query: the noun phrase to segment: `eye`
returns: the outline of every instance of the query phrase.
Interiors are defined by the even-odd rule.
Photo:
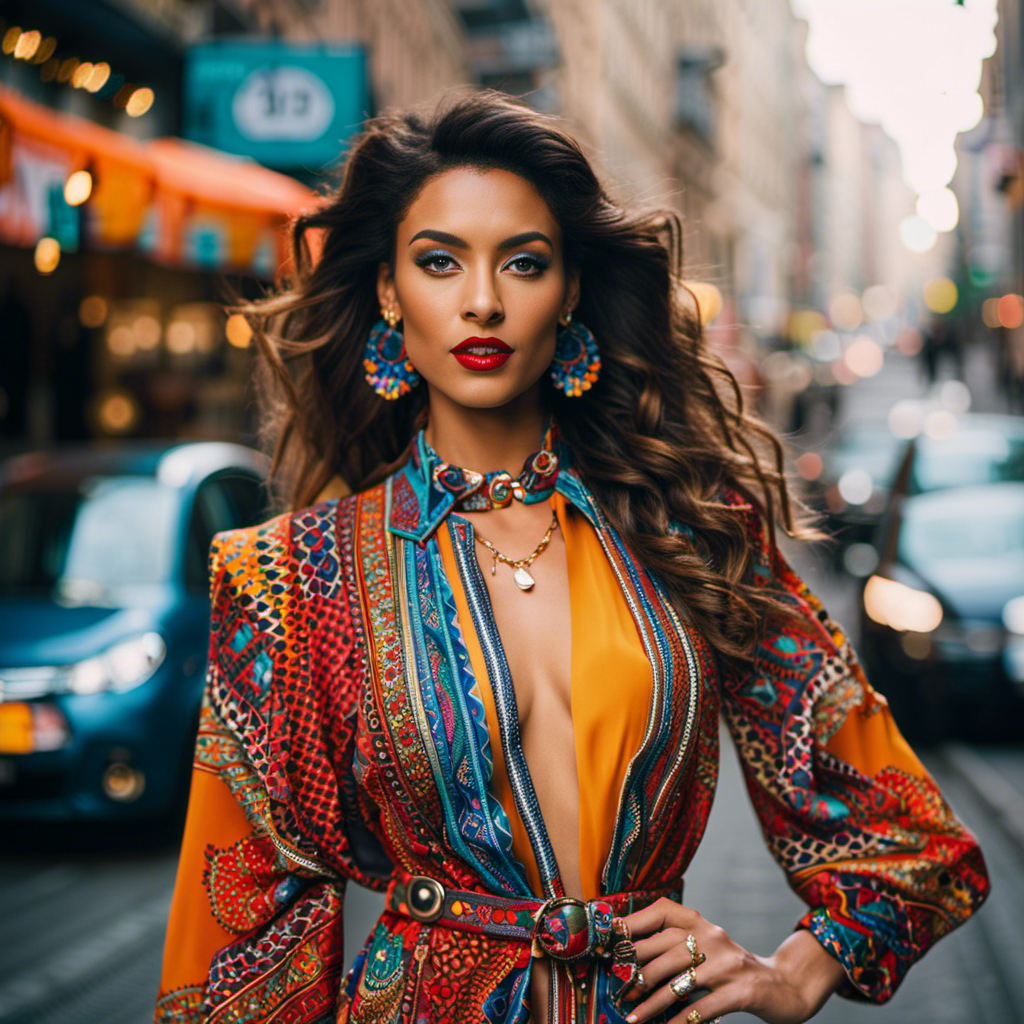
[[[508,261],[506,267],[511,269],[519,276],[536,276],[543,272],[550,264],[549,260],[538,254],[520,254]]]
[[[442,274],[450,271],[458,266],[454,258],[448,253],[441,251],[429,251],[416,256],[414,263],[434,274]]]

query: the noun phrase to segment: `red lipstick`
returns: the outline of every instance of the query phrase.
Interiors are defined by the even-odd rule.
[[[490,371],[501,367],[509,358],[513,352],[512,348],[496,337],[468,337],[450,351],[464,368],[476,371]]]

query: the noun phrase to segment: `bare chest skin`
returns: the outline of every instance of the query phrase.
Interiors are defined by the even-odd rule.
[[[476,544],[477,556],[490,596],[494,617],[509,667],[518,709],[522,748],[567,895],[582,897],[579,861],[579,797],[570,695],[572,638],[566,549],[560,529],[556,529],[547,548],[528,569],[537,582],[533,589],[524,593],[513,581],[511,567],[500,563],[492,576],[492,555],[480,542]],[[531,505],[468,515],[477,531],[509,558],[523,558],[535,548],[551,521],[552,509],[548,501]],[[532,1019],[535,1024],[546,1023],[550,967],[546,958],[534,961],[531,987]]]

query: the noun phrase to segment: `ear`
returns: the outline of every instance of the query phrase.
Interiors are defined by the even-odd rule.
[[[562,308],[563,312],[575,310],[579,303],[580,297],[580,271],[578,267],[570,267],[568,270],[565,294],[565,298]]]
[[[377,294],[379,303],[382,310],[394,310],[398,315],[401,319],[401,312],[397,297],[392,269],[387,262],[382,262],[379,266],[377,284]]]

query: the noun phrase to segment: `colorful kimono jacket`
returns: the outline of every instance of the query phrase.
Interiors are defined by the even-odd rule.
[[[384,892],[393,877],[428,876],[450,889],[509,897],[556,897],[564,891],[518,737],[515,694],[477,560],[471,523],[452,509],[456,496],[431,478],[436,456],[419,435],[408,463],[385,482],[359,494],[284,515],[253,529],[218,535],[212,550],[212,631],[190,806],[169,925],[157,1021],[466,1024],[528,1021],[531,944],[414,919],[391,901],[343,978],[342,915],[347,880]],[[747,785],[770,850],[809,909],[799,922],[846,968],[843,995],[882,1002],[893,994],[910,965],[981,903],[989,887],[981,852],[897,731],[884,701],[869,685],[845,636],[775,548],[758,511],[731,489],[720,496],[747,528],[756,552],[751,579],[803,611],[805,622],[768,632],[751,671],[720,674],[706,640],[672,608],[661,585],[631,556],[575,470],[563,445],[555,490],[593,529],[624,596],[651,669],[650,701],[641,742],[625,768],[610,845],[600,876],[601,895],[679,886],[707,823],[717,776],[720,708],[737,745]],[[560,1018],[620,1023],[632,1004],[618,999],[623,982],[595,959],[584,996]],[[484,696],[493,701],[514,809],[498,801]],[[533,894],[510,828],[510,809],[525,829],[544,893]],[[488,679],[476,678],[467,640],[482,650]],[[468,900],[457,912],[491,915]]]

